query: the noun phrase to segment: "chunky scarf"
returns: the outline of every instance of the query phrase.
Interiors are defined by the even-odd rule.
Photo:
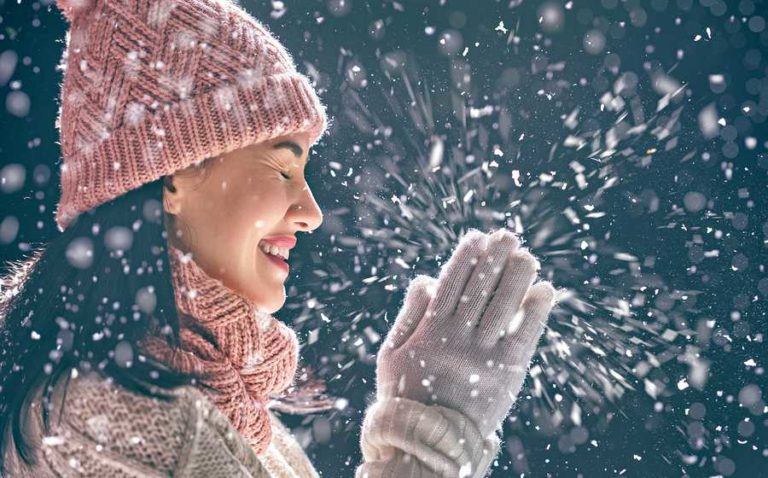
[[[298,362],[298,340],[293,330],[226,286],[221,281],[206,274],[189,256],[169,244],[169,253],[177,308],[179,312],[181,352],[173,352],[162,337],[152,336],[146,339],[144,346],[146,352],[174,368],[183,372],[210,373],[211,378],[203,382],[219,392],[208,394],[218,408],[228,417],[234,426],[246,439],[258,455],[265,452],[271,440],[272,432],[266,405],[271,394],[278,394],[293,384]]]

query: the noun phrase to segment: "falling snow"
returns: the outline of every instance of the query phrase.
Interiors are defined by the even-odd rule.
[[[317,467],[329,476],[350,476],[360,460],[359,431],[363,412],[375,395],[375,356],[397,313],[410,280],[418,274],[437,275],[463,233],[472,228],[514,230],[541,263],[539,275],[562,290],[519,399],[503,426],[503,453],[498,456],[491,476],[751,476],[767,462],[765,351],[768,224],[766,198],[768,91],[768,4],[763,0],[544,1],[503,0],[478,10],[455,2],[366,2],[362,0],[328,0],[301,7],[282,1],[239,3],[271,27],[318,90],[334,119],[329,135],[313,149],[306,178],[325,214],[322,228],[300,238],[291,260],[286,307],[275,315],[294,326],[302,340],[299,382],[310,385],[308,394],[275,404]],[[23,2],[0,19],[0,88],[3,92],[0,245],[4,261],[18,259],[57,233],[53,219],[58,190],[54,95],[61,73],[56,68],[66,23],[47,2]],[[85,236],[71,242],[65,257],[74,267],[87,269],[93,261],[94,242]],[[180,98],[192,94],[196,85],[157,64],[161,84]],[[126,227],[100,234],[111,252],[130,251],[134,234]],[[121,340],[114,352],[118,365],[130,368],[136,355],[131,343]],[[137,125],[151,110],[136,100],[118,121]],[[145,287],[135,301],[144,312],[155,308],[154,290]],[[234,89],[220,88],[214,98],[223,109],[232,108]],[[242,85],[260,85],[259,70],[245,70],[236,79]],[[174,48],[193,49],[199,39],[183,34],[171,40]],[[122,65],[129,78],[142,51],[130,51]],[[156,7],[152,20],[160,25],[170,13]],[[12,296],[19,284],[5,283],[0,298]],[[108,423],[91,423],[94,432],[109,434]],[[267,109],[276,102],[275,90],[261,100]],[[473,464],[465,464],[460,476],[471,476]],[[314,414],[292,415],[298,409],[314,408]],[[113,120],[106,108],[104,134]],[[75,67],[92,71],[86,61]]]

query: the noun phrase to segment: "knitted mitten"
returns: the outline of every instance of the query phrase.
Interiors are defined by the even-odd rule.
[[[527,250],[520,248],[518,239],[509,231],[501,230],[489,235],[473,230],[463,237],[450,260],[442,269],[438,279],[418,275],[410,285],[402,308],[377,357],[377,398],[402,397],[428,405],[435,404],[462,412],[476,424],[484,438],[499,430],[517,396],[554,301],[555,290],[550,282],[543,281],[533,285],[539,266],[537,261]]]

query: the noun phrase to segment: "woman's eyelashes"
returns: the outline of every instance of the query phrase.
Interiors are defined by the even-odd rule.
[[[283,171],[279,172],[281,173],[282,177],[288,180],[289,180],[293,177],[287,173]]]

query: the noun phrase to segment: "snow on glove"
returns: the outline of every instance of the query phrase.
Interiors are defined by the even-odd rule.
[[[472,229],[462,239],[437,279],[426,276],[416,276],[409,286],[403,306],[377,357],[377,400],[397,396],[427,404],[434,404],[458,410],[474,421],[483,437],[488,437],[500,428],[520,390],[533,354],[554,302],[555,290],[550,282],[543,281],[533,285],[540,263],[525,249],[521,248],[518,239],[510,231],[500,230],[490,235]]]

